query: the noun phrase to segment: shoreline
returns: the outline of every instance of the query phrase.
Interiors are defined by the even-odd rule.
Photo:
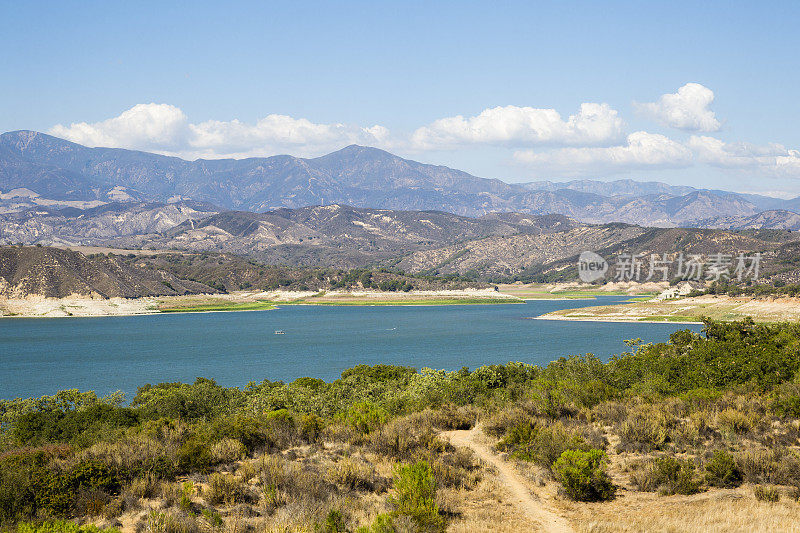
[[[364,291],[342,292],[294,292],[282,291],[260,292],[244,291],[236,293],[134,298],[103,298],[74,295],[66,298],[47,298],[38,296],[0,299],[0,318],[81,318],[119,316],[136,316],[191,313],[260,311],[275,310],[283,305],[332,306],[352,307],[356,306],[375,307],[396,306],[400,307],[425,306],[523,304],[526,300],[489,289],[467,289],[462,290],[418,291],[400,294]]]
[[[724,322],[741,320],[747,317],[761,323],[800,322],[800,298],[788,297],[770,298],[718,295],[702,295],[695,297],[685,297],[674,299],[622,302],[616,304],[557,310],[534,318],[544,320],[586,321],[691,324],[702,323],[702,317]]]
[[[703,325],[702,321],[668,320],[652,320],[645,317],[641,318],[604,318],[588,316],[575,317],[571,316],[560,316],[558,315],[548,316],[548,314],[525,318],[529,320],[556,321],[579,322],[594,322],[617,323],[635,323],[670,324]]]

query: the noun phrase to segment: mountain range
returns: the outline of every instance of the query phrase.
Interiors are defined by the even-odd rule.
[[[264,213],[241,211],[208,211],[204,204],[180,202],[174,204],[114,203],[88,209],[40,209],[37,215],[27,211],[0,215],[0,242],[48,245],[112,252],[118,255],[150,255],[136,250],[159,250],[187,258],[218,254],[220,265],[229,264],[233,255],[263,265],[349,269],[365,267],[394,269],[412,274],[437,275],[460,275],[479,280],[544,279],[553,274],[559,280],[574,267],[575,258],[584,250],[594,250],[609,258],[621,253],[662,254],[763,253],[765,273],[781,275],[785,282],[799,279],[800,233],[781,229],[743,229],[652,228],[622,223],[586,224],[561,215],[531,215],[516,213],[493,213],[475,218],[437,211],[408,211],[359,208],[337,204],[290,209],[284,208]]]
[[[459,170],[411,161],[375,148],[352,145],[322,157],[307,159],[284,155],[262,158],[187,161],[179,158],[116,148],[90,148],[34,131],[15,131],[0,135],[0,212],[39,211],[43,208],[71,208],[85,210],[117,202],[172,203],[191,202],[205,210],[266,212],[278,209],[333,204],[392,210],[433,210],[474,217],[494,212],[516,212],[534,215],[559,214],[587,223],[625,222],[658,227],[690,226],[703,228],[705,224],[724,224],[725,218],[748,217],[767,211],[789,211],[787,215],[776,214],[766,218],[779,226],[778,218],[800,211],[800,197],[787,201],[770,197],[630,180],[511,183],[473,176]]]

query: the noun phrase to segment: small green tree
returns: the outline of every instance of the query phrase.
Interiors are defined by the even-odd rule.
[[[439,514],[438,507],[435,502],[436,490],[436,483],[432,469],[426,461],[422,460],[412,465],[402,465],[396,469],[394,479],[395,497],[389,502],[394,505],[396,514],[410,516],[422,531],[442,531],[444,527],[444,520]]]
[[[615,488],[606,471],[606,457],[604,451],[597,449],[591,449],[587,451],[579,450],[565,450],[553,465],[553,469],[566,494],[573,500],[582,501],[602,501],[612,499],[615,492]]]
[[[726,488],[738,487],[742,482],[743,478],[742,473],[731,454],[723,450],[715,450],[711,459],[705,464],[706,478],[707,483],[712,486]]]

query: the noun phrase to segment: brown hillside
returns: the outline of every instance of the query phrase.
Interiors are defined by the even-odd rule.
[[[203,284],[179,279],[167,272],[140,269],[132,265],[124,264],[116,258],[104,256],[86,256],[76,251],[44,247],[2,246],[0,250],[0,297],[24,297],[30,295],[60,298],[75,294],[108,298],[115,297],[138,297],[206,293],[218,291]]]

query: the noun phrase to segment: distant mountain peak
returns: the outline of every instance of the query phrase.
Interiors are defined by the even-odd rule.
[[[192,161],[128,149],[87,147],[35,131],[21,130],[0,135],[0,194],[16,189],[27,189],[39,195],[39,199],[23,201],[0,197],[1,208],[15,212],[43,205],[81,209],[115,201],[167,202],[178,199],[212,203],[224,209],[262,212],[282,207],[293,208],[322,204],[412,211],[433,210],[474,217],[493,212],[518,212],[533,215],[556,213],[587,222],[621,222],[662,226],[678,225],[715,216],[749,216],[768,209],[799,210],[800,200],[786,200],[626,179],[613,181],[583,180],[511,184],[495,179],[485,179],[451,168],[412,161],[378,148],[353,144],[321,157],[305,159],[287,155],[262,158],[198,160]]]
[[[366,156],[372,158],[402,159],[391,153],[381,149],[373,147],[351,144],[341,149],[314,159],[338,158],[341,157],[362,157]]]

